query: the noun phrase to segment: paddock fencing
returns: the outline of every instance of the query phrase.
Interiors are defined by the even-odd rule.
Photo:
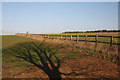
[[[94,35],[70,35],[66,34],[68,35],[63,34],[65,35],[61,34],[53,34],[55,35],[49,34],[33,34],[31,35],[41,36],[45,38],[51,39],[55,39],[66,40],[80,42],[80,41],[89,42],[93,42],[97,44],[98,43],[103,43],[108,44],[112,46],[113,45],[120,45],[120,36],[108,36]]]

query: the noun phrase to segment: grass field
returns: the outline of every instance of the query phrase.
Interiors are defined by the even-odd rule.
[[[90,49],[86,49],[82,48],[74,47],[68,45],[60,44],[54,44],[46,42],[38,41],[28,38],[16,36],[15,35],[11,35],[9,36],[2,36],[2,42],[3,40],[2,45],[2,72],[3,78],[14,77],[25,73],[25,72],[30,71],[36,66],[31,62],[26,61],[23,59],[21,59],[15,56],[19,54],[17,53],[23,53],[25,52],[25,54],[29,54],[29,52],[26,52],[29,48],[33,59],[34,59],[35,62],[39,63],[39,65],[43,64],[44,66],[44,62],[41,62],[44,60],[39,59],[40,55],[39,56],[36,54],[39,49],[44,51],[45,51],[46,54],[50,57],[50,53],[53,51],[54,52],[56,57],[52,57],[50,59],[53,61],[51,62],[57,63],[56,56],[61,62],[65,62],[63,61],[68,60],[81,59],[82,57],[86,58],[84,57],[88,58],[88,56],[90,56],[94,55],[95,58],[99,58],[101,60],[105,59],[106,60],[110,61],[114,63],[119,63],[116,61],[114,61],[118,59],[117,55],[111,55],[113,54],[108,55],[107,53],[105,54],[101,52],[94,52],[94,51]],[[41,55],[43,58],[43,59],[47,60],[44,54],[42,55],[41,53]],[[26,58],[30,60],[30,58],[26,57]],[[24,55],[22,54],[19,56]],[[35,45],[33,43],[34,41]],[[37,46],[38,49],[36,49]]]
[[[2,49],[12,46],[18,43],[27,42],[32,41],[32,39],[24,38],[25,37],[20,37],[13,35],[3,35],[2,38]]]

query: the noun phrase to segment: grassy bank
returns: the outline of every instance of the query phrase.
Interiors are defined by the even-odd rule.
[[[24,74],[26,71],[30,71],[35,65],[32,63],[31,62],[32,58],[38,65],[43,64],[44,66],[44,62],[45,61],[41,60],[40,56],[46,61],[48,62],[49,61],[47,57],[46,59],[46,56],[49,56],[51,61],[55,63],[57,63],[57,61],[56,57],[61,61],[59,62],[64,62],[65,60],[78,59],[83,57],[92,56],[101,60],[107,60],[114,63],[118,63],[117,58],[118,60],[118,56],[116,55],[94,51],[90,49],[87,49],[76,47],[71,46],[62,44],[55,44],[47,42],[42,41],[38,41],[31,39],[23,37],[15,36],[3,36],[3,42],[2,47],[3,45],[2,54],[2,58],[3,64],[2,62],[3,74],[4,79],[6,77],[14,77],[20,74]],[[40,55],[36,54],[39,53]],[[27,61],[24,60],[26,59]],[[30,63],[29,61],[30,59]],[[46,54],[43,54],[44,53]]]

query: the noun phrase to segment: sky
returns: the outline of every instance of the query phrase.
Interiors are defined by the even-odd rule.
[[[42,34],[45,33],[59,33],[67,31],[83,31],[104,30],[102,29],[111,30],[117,30],[118,28],[118,2],[3,2],[2,5],[2,34],[14,34],[19,32],[20,33],[25,33],[25,32]]]

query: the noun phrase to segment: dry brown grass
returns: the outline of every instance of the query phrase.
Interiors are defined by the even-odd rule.
[[[102,44],[98,44],[96,45],[95,43],[91,43],[79,42],[65,40],[55,39],[50,39],[41,37],[37,37],[34,35],[29,35],[26,37],[30,38],[41,41],[49,42],[55,44],[61,44],[68,45],[73,47],[77,47],[87,49],[89,49],[100,52],[104,53],[108,52],[107,53],[118,55],[118,46],[117,45],[111,46],[107,45],[100,43]],[[22,34],[23,37],[25,35]],[[17,36],[21,36],[22,35],[19,35]]]

